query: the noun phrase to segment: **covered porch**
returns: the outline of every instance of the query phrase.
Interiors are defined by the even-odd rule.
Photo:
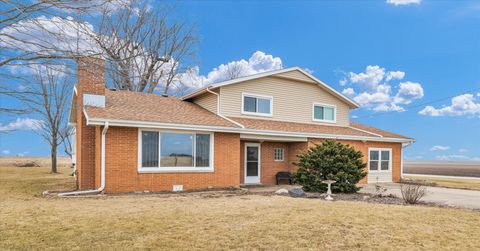
[[[297,155],[308,149],[308,138],[290,137],[284,137],[257,135],[240,134],[241,143],[240,150],[240,172],[241,178],[240,183],[243,185],[276,185],[276,174],[279,172],[295,172],[297,167],[293,164],[297,161]],[[287,184],[284,180],[283,184]]]

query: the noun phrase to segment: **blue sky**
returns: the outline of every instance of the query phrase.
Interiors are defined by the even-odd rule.
[[[176,4],[181,16],[197,25],[200,42],[198,49],[198,60],[199,74],[206,76],[221,65],[243,59],[247,61],[257,50],[273,57],[273,61],[280,60],[283,67],[298,66],[306,68],[319,78],[339,91],[350,88],[355,92],[350,96],[365,103],[364,108],[358,109],[352,113],[352,120],[413,137],[418,141],[406,149],[405,159],[418,159],[480,160],[480,73],[480,2],[438,1],[423,1],[419,3],[396,5],[385,1],[297,2],[270,2],[184,1]],[[6,134],[0,134],[0,155],[48,155],[48,146],[33,132],[26,129]],[[3,127],[17,118],[2,118]],[[478,89],[470,96],[460,95],[472,89]],[[375,101],[376,98],[387,98],[384,102]],[[453,96],[460,96],[453,100],[456,105],[451,107]],[[426,105],[433,106],[425,110]]]

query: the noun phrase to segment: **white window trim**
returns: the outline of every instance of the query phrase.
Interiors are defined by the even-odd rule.
[[[268,117],[272,117],[273,115],[273,97],[271,96],[255,94],[250,93],[246,93],[242,92],[241,107],[241,114],[248,115],[257,116]],[[256,98],[269,99],[270,101],[270,113],[266,114],[268,113],[251,112],[247,111],[244,110],[244,98],[246,97],[251,97]],[[258,100],[257,102],[257,111],[258,109]]]
[[[164,130],[144,128],[138,128],[138,154],[137,158],[138,160],[138,164],[137,169],[139,173],[158,173],[181,172],[214,172],[214,132],[196,131],[174,130]],[[193,156],[194,166],[192,167],[160,167],[161,157],[161,135],[159,135],[159,145],[158,149],[159,153],[159,167],[142,167],[142,131],[149,131],[161,133],[173,133],[210,134],[210,167],[195,167],[196,157],[196,144],[193,145],[194,158]],[[192,141],[195,143],[195,140]]]
[[[327,104],[323,103],[314,102],[312,105],[312,121],[318,122],[329,123],[336,123],[337,114],[337,110],[336,105]],[[334,119],[332,120],[326,120],[316,119],[315,116],[315,106],[319,106],[333,108],[334,112]]]
[[[392,149],[390,148],[368,148],[368,167],[367,165],[368,172],[377,173],[388,173],[392,172],[392,166],[393,160]],[[379,163],[378,170],[370,170],[370,152],[373,151],[380,151],[379,154]],[[388,151],[389,153],[389,158],[390,156],[388,170],[381,170],[381,151]]]
[[[281,162],[285,161],[284,160],[285,151],[284,148],[277,147],[279,148],[274,148],[274,161]],[[281,150],[282,154],[281,155],[282,159],[276,159],[276,152],[277,150]]]

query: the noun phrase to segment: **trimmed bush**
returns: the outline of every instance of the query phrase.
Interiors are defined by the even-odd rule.
[[[323,180],[335,180],[336,184],[332,184],[332,192],[353,193],[359,190],[356,185],[366,174],[365,170],[366,166],[362,159],[363,153],[348,145],[332,140],[328,140],[309,149],[306,153],[296,156],[300,159],[295,164],[300,167],[294,176],[295,183],[302,185],[304,190],[312,192],[327,192],[327,185],[322,183]]]

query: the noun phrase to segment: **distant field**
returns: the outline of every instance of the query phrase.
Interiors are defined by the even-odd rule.
[[[15,163],[23,163],[27,161],[33,161],[37,163],[42,167],[44,167],[49,166],[51,162],[49,157],[9,157],[1,156],[0,159],[0,167],[10,167],[14,166]],[[58,165],[61,167],[69,167],[71,164],[71,159],[66,157],[59,157],[57,160]]]
[[[408,174],[432,175],[451,176],[474,177],[480,178],[480,162],[464,162],[442,161],[404,161],[403,173]]]

